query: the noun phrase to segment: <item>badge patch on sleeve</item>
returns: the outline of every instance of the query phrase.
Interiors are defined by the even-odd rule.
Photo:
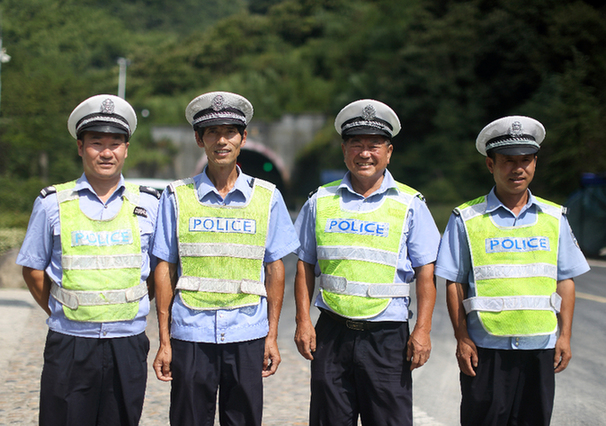
[[[133,243],[132,231],[129,229],[123,229],[124,230],[94,232],[90,231],[73,231],[71,234],[73,247],[80,246],[103,246],[124,245],[128,245]]]
[[[141,207],[138,206],[137,208],[136,206],[133,212],[134,214],[140,216],[148,218],[147,217],[147,212],[145,208]]]
[[[189,232],[208,232],[229,233],[256,234],[256,221],[253,219],[225,218],[199,217],[191,217],[189,220]]]
[[[486,239],[485,242],[486,253],[513,252],[549,251],[550,251],[550,243],[548,237],[538,236],[533,237],[528,237],[524,238],[518,237],[492,238]]]
[[[382,222],[366,221],[355,219],[340,219],[332,218],[326,220],[325,232],[330,233],[345,233],[383,237],[388,237],[389,231],[389,223]]]

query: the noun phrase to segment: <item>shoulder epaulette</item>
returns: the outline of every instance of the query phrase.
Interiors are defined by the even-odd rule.
[[[562,206],[562,214],[565,215],[567,214],[568,208],[564,206]]]
[[[315,189],[308,194],[308,198],[310,198],[317,192],[319,188],[317,188]]]
[[[417,192],[416,197],[420,199],[421,201],[426,202],[426,200],[424,196],[420,193],[418,193]]]
[[[55,193],[57,192],[55,187],[53,186],[48,186],[40,191],[40,195],[43,199],[44,198],[50,194]]]
[[[143,192],[151,195],[159,199],[161,195],[160,191],[159,191],[154,188],[146,186],[140,186],[139,189],[140,192]]]
[[[452,213],[458,216],[460,216],[461,212],[460,214],[460,211],[458,207],[456,209],[455,207],[452,211]]]

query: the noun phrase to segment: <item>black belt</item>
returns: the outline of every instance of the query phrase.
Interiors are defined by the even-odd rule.
[[[328,310],[320,308],[321,312],[329,317],[336,322],[343,325],[352,330],[359,331],[368,331],[388,326],[398,326],[402,323],[388,321],[378,322],[364,321],[354,320],[343,317]]]

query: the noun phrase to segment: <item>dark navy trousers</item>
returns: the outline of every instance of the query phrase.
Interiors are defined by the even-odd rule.
[[[357,330],[349,328],[343,322],[337,321],[326,313],[322,313],[316,325],[316,350],[313,354],[314,358],[311,364],[311,393],[310,426],[357,426],[358,416],[364,426],[412,426],[412,378],[410,368],[410,362],[406,360],[406,346],[409,335],[408,322],[383,322],[375,328],[368,330]]]
[[[219,392],[219,419],[222,426],[261,426],[263,401],[263,393],[262,372],[265,347],[265,338],[242,342],[221,344],[193,342],[171,339],[172,349],[171,369],[172,373],[171,392],[170,421],[172,426],[213,426],[216,408],[217,392]]]
[[[44,352],[44,363],[41,382],[39,425],[44,426],[136,426],[139,422],[142,411],[147,379],[147,357],[149,349],[149,341],[145,333],[134,336],[121,338],[101,339],[76,337],[49,331]]]
[[[460,373],[462,397],[461,408],[461,425],[466,426],[549,426],[553,407],[555,390],[554,357],[555,349],[537,350],[499,350],[478,348],[479,360],[475,378]]]

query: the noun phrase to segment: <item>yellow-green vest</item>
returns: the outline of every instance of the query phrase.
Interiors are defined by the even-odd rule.
[[[81,210],[79,204],[79,193],[75,189],[76,181],[55,185],[59,209],[62,254],[61,261],[63,271],[61,285],[54,283],[51,287],[51,293],[63,306],[63,310],[67,318],[74,321],[97,322],[125,321],[134,319],[139,309],[139,300],[147,294],[147,285],[141,279],[142,256],[140,230],[136,212],[139,201],[139,189],[137,185],[126,184],[121,209],[115,217],[105,220],[94,220],[86,216]]]
[[[556,293],[557,283],[557,263],[560,223],[563,207],[537,197],[537,219],[534,224],[525,226],[503,227],[496,225],[487,210],[485,197],[480,197],[456,208],[455,213],[460,215],[463,220],[470,249],[473,272],[477,293],[463,302],[466,312],[476,311],[484,328],[489,334],[499,336],[531,336],[553,334],[557,328],[557,316],[561,303],[561,297]]]
[[[192,309],[201,310],[229,309],[260,304],[260,296],[268,295],[262,277],[263,265],[271,205],[275,185],[260,179],[254,179],[252,194],[247,204],[239,206],[214,206],[202,204],[199,200],[193,179],[189,178],[171,183],[170,189],[175,195],[178,214],[178,228],[177,233],[181,274],[176,287],[184,304]]]
[[[398,182],[396,188],[390,188],[377,208],[371,211],[360,212],[347,210],[342,204],[339,187],[341,180],[319,187],[317,194],[316,221],[317,257],[321,272],[320,279],[320,286],[324,303],[341,316],[361,319],[375,317],[386,309],[393,297],[409,297],[409,285],[405,283],[396,283],[397,264],[401,251],[406,256],[406,244],[402,245],[402,238],[409,205],[414,197],[420,195],[417,191]]]

